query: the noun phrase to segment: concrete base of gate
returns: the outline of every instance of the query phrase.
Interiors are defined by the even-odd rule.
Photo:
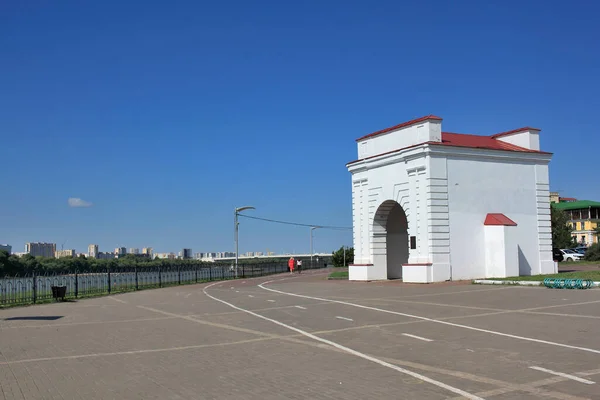
[[[450,280],[450,264],[432,264],[426,263],[424,264],[406,264],[402,265],[402,281],[408,283],[425,283],[442,282]],[[388,280],[388,273],[386,267],[378,267],[371,264],[354,264],[349,266],[349,280],[354,281],[367,281]]]
[[[404,264],[402,267],[403,282],[408,283],[427,283],[442,282],[450,280],[450,264],[438,264],[421,263],[419,264]]]
[[[361,281],[384,280],[388,278],[385,274],[382,278],[380,273],[374,268],[373,264],[355,264],[353,265],[349,265],[349,280],[354,281]]]

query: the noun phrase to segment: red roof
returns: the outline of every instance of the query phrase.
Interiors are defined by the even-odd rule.
[[[442,143],[437,143],[433,142],[430,144],[436,144],[459,147],[478,148],[496,150],[502,150],[539,153],[541,151],[532,150],[497,140],[489,136],[482,136],[467,134],[463,134],[446,132],[442,132]]]
[[[525,127],[521,128],[505,132],[498,133],[491,136],[493,138],[497,138],[499,137],[517,133],[527,131],[540,131],[540,129],[536,128],[528,127]]]
[[[398,152],[422,145],[433,145],[482,149],[492,150],[512,151],[528,153],[547,154],[552,154],[552,153],[534,150],[529,149],[514,145],[495,139],[489,136],[480,136],[476,135],[442,132],[442,142],[424,142],[374,155],[353,161],[347,164],[348,165],[364,160],[366,160]]]
[[[355,141],[360,141],[369,138],[405,127],[409,126],[429,120],[433,120],[442,121],[442,118],[438,117],[434,115],[430,115],[409,121],[378,131],[369,134],[359,138]]]
[[[517,224],[503,214],[499,213],[488,213],[485,220],[483,225],[490,226],[517,226]]]

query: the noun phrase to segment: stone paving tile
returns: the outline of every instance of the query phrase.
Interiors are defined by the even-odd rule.
[[[143,291],[105,298],[6,310],[0,316],[0,399],[397,399],[435,399],[456,398],[454,393],[361,358],[331,348],[283,327],[237,311],[204,295],[205,284]],[[325,280],[323,273],[308,273],[301,276],[285,274],[260,280],[240,280],[210,287],[206,291],[221,299],[295,327],[312,331],[327,330],[334,331],[320,336],[470,392],[488,392],[503,386],[490,379],[514,383],[544,382],[540,388],[595,399],[597,386],[558,380],[528,368],[530,362],[538,361],[548,368],[573,373],[598,368],[597,358],[531,344],[428,322],[412,322],[410,318],[268,292],[256,286],[262,281],[287,279],[267,285],[272,288],[321,297],[342,298],[348,301],[438,318],[450,318],[454,322],[497,328],[492,317],[475,317],[477,307],[505,309],[565,304],[599,299],[598,294],[552,291],[527,288],[492,288],[454,283],[446,285],[405,285],[394,283],[353,283]],[[580,343],[600,333],[595,319],[575,324],[557,324],[555,319],[532,314],[500,314],[509,316],[503,325],[507,330],[548,336],[558,342],[579,326],[588,331],[572,335],[573,343]],[[491,398],[542,398],[529,392],[511,390]],[[62,315],[57,321],[6,320],[10,316],[47,316]],[[453,308],[430,304],[395,302],[399,299],[463,306]],[[10,363],[5,361],[46,357],[61,357],[57,359]],[[431,338],[435,342],[424,342],[401,334],[408,333]],[[337,314],[352,319],[347,321],[336,319]],[[94,352],[111,353],[89,357]],[[281,339],[271,335],[287,335]]]
[[[126,356],[120,356],[28,364],[29,372],[25,371],[25,364],[13,366],[16,376],[28,376],[38,384],[24,397],[13,397],[32,399],[60,398],[71,399],[79,398],[102,399],[108,398],[193,399],[277,399],[286,398],[309,399],[342,399],[395,398],[400,392],[405,399],[442,399],[449,396],[449,392],[441,389],[349,355],[329,352],[297,344],[274,340],[269,342],[227,347]]]
[[[83,354],[108,353],[187,346],[199,344],[212,344],[230,341],[238,341],[258,337],[246,333],[205,325],[182,319],[168,319],[151,321],[126,323],[119,325],[112,324],[108,327],[83,325],[71,327],[46,328],[42,329],[15,329],[3,332],[1,349],[4,359],[9,361],[53,357],[73,356]]]

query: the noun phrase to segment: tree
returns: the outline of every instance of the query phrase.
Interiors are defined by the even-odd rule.
[[[568,215],[563,211],[551,207],[551,218],[552,240],[553,247],[558,249],[574,247],[576,244],[572,234],[572,226],[570,225]]]
[[[587,261],[600,261],[600,243],[595,243],[589,247],[585,253],[584,259]]]
[[[344,256],[344,246],[341,246],[337,251],[332,253],[332,262],[335,267],[345,267],[353,263],[354,259],[354,248],[345,248],[345,258]],[[346,260],[344,264],[344,259]]]

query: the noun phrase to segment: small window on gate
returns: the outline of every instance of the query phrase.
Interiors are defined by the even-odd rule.
[[[416,236],[410,236],[410,249],[416,249]]]

